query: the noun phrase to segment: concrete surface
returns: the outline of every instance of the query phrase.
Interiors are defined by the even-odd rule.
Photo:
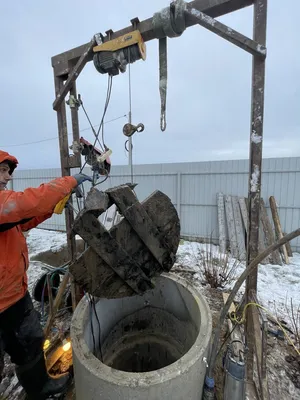
[[[76,400],[150,400],[154,399],[199,400],[201,396],[206,369],[206,360],[209,354],[212,325],[211,313],[205,300],[200,293],[185,280],[173,274],[165,274],[155,279],[155,288],[142,296],[111,300],[101,299],[95,303],[96,314],[86,298],[82,299],[74,314],[71,327],[76,393]]]

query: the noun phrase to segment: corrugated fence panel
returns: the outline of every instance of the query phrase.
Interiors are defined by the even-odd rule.
[[[204,240],[213,237],[216,241],[218,237],[217,204],[216,199],[218,191],[228,195],[247,196],[248,188],[248,178],[249,160],[244,160],[227,161],[145,165],[134,166],[134,182],[138,183],[136,190],[139,200],[143,200],[156,190],[160,190],[167,194],[177,209],[181,220],[181,232],[183,236],[200,238]],[[284,232],[290,232],[300,227],[300,157],[294,158],[264,159],[263,164],[262,195],[268,208],[268,212],[270,216],[269,197],[274,195],[278,204],[281,221]],[[16,171],[12,186],[15,191],[22,191],[28,187],[35,187],[61,175],[60,169]],[[98,187],[103,190],[124,183],[131,182],[129,166],[113,166],[110,178]],[[49,220],[43,223],[42,227],[46,229],[65,230],[64,214],[54,216]],[[292,241],[293,250],[300,251],[300,239]],[[89,190],[89,184],[85,184],[85,191]],[[84,172],[90,175],[90,170],[86,168]]]

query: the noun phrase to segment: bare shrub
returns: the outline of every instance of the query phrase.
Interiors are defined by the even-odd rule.
[[[203,275],[205,279],[205,282],[209,284],[213,288],[224,288],[229,285],[235,280],[236,276],[236,270],[240,263],[236,260],[231,258],[228,253],[223,254],[214,250],[214,246],[210,243],[206,245],[206,250],[201,250],[199,253],[199,260],[200,268],[203,269]]]
[[[300,304],[296,305],[293,301],[292,297],[290,300],[290,304],[288,306],[287,301],[285,306],[287,317],[288,315],[289,322],[294,338],[296,347],[300,350]]]

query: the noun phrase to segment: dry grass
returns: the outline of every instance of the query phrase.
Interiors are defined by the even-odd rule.
[[[239,261],[235,260],[230,257],[228,253],[224,254],[219,253],[214,250],[214,246],[210,243],[206,247],[205,251],[203,250],[199,252],[199,263],[202,270],[205,281],[207,283],[213,288],[224,288],[235,280],[237,267],[239,266]]]
[[[288,323],[290,324],[291,330],[293,333],[295,345],[299,350],[300,348],[300,304],[296,305],[293,301],[292,297],[290,300],[289,306],[286,301],[286,303],[285,307],[287,316],[288,316]]]

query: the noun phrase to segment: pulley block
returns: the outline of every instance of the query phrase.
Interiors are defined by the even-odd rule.
[[[141,123],[137,125],[136,126],[129,123],[128,123],[124,125],[123,130],[123,134],[128,137],[132,137],[135,132],[139,132],[139,133],[144,131],[144,125]]]

